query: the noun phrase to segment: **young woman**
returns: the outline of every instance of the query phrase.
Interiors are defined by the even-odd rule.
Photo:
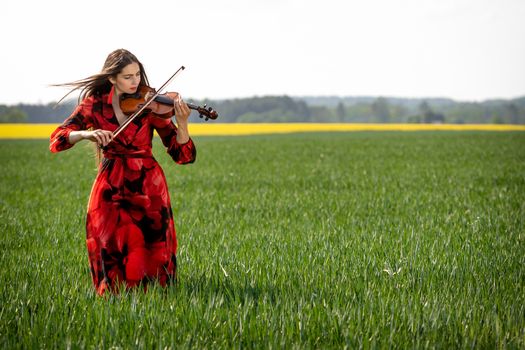
[[[159,134],[167,151],[177,164],[193,163],[196,156],[196,149],[188,131],[188,118],[191,111],[176,92],[167,94],[174,100],[175,125],[170,118],[160,118],[153,112],[146,112],[137,118],[114,138],[113,133],[127,118],[120,108],[119,97],[123,94],[132,94],[148,82],[144,67],[132,53],[121,48],[109,54],[100,73],[78,81],[61,85],[81,90],[81,101],[69,118],[51,134],[50,151],[55,152],[67,150],[81,140],[91,140],[104,150],[97,177],[93,185],[88,205],[86,225],[87,237],[86,242],[93,283],[99,296],[108,291],[117,292],[123,284],[127,289],[156,279],[163,287],[176,278],[176,263],[177,241],[169,195],[164,173],[152,154],[152,140],[154,129]]]

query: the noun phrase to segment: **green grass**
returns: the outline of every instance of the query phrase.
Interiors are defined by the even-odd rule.
[[[0,141],[0,265],[0,348],[286,348],[525,348],[525,133],[469,132],[374,132],[368,133],[328,133],[241,137],[197,137],[198,161],[190,166],[175,166],[157,141],[154,151],[168,178],[179,241],[179,284],[168,289],[152,288],[145,294],[137,291],[101,299],[93,294],[84,239],[85,210],[96,167],[90,148],[83,144],[60,154],[49,154],[47,141]]]

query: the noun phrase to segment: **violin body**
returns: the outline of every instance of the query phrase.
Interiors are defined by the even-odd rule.
[[[150,97],[155,95],[156,90],[148,86],[144,85],[138,88],[136,93],[132,94],[122,94],[120,97],[120,107],[123,113],[127,115],[131,115],[143,108],[146,103],[148,103]],[[174,113],[174,100],[165,94],[162,94],[157,96],[149,103],[145,109],[146,111],[150,111],[154,113],[159,117],[168,119],[172,117]],[[217,119],[218,113],[212,108],[205,105],[202,107],[187,103],[188,107],[199,112],[199,117],[201,118],[205,117],[205,120],[212,119]]]

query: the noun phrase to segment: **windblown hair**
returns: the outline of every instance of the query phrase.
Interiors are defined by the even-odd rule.
[[[111,91],[112,85],[108,78],[115,77],[123,70],[123,68],[132,63],[136,63],[139,65],[141,78],[140,86],[149,85],[146,73],[142,64],[132,53],[124,49],[117,49],[109,54],[106,59],[101,72],[80,80],[61,84],[55,84],[52,86],[60,86],[69,87],[72,89],[56,103],[58,104],[62,101],[70,94],[76,90],[80,90],[79,102],[84,99],[93,95],[98,96]]]
[[[146,73],[142,64],[132,53],[124,49],[117,49],[109,54],[106,59],[101,72],[80,80],[61,84],[55,84],[51,86],[60,86],[69,87],[72,89],[56,103],[57,107],[68,95],[77,90],[80,90],[78,102],[79,103],[86,98],[92,96],[101,96],[102,94],[109,93],[112,87],[112,83],[109,80],[110,76],[115,78],[126,66],[132,63],[137,63],[139,66],[141,79],[140,86],[149,85]],[[95,144],[95,152],[97,160],[97,164],[101,163],[102,157],[101,150]]]

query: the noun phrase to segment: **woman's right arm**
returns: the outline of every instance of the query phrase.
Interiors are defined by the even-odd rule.
[[[49,148],[52,153],[63,151],[68,149],[78,142],[84,139],[90,140],[104,146],[112,139],[113,135],[111,131],[103,130],[86,130],[93,127],[93,99],[89,97],[81,102],[75,109],[71,115],[51,134]]]
[[[96,143],[102,147],[107,145],[111,141],[113,137],[113,133],[107,130],[97,129],[98,130],[86,131],[88,130],[74,131],[70,131],[68,138],[69,143],[73,145],[82,140],[89,140]]]

